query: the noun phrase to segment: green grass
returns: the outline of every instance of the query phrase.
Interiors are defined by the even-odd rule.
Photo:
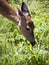
[[[36,41],[36,44],[33,48],[31,45],[29,41],[28,41],[24,38],[16,24],[15,24],[11,21],[1,15],[0,16],[0,65],[49,65],[49,17],[48,19],[49,15],[49,7],[48,9],[49,5],[48,7],[49,1],[48,2],[44,2],[44,5],[42,0],[42,2],[36,1],[38,2],[32,2],[30,6],[28,5],[30,11],[31,17],[35,25],[34,33]],[[14,8],[17,8],[15,7],[20,5],[15,4],[14,6],[14,3],[12,3]]]

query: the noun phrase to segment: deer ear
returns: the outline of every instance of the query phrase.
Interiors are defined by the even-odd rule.
[[[17,16],[20,16],[18,15],[23,16],[22,11],[18,8],[17,7],[16,12]]]
[[[24,12],[29,13],[29,11],[27,5],[23,2],[22,1],[21,11]]]

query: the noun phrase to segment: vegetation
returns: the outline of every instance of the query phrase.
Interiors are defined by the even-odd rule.
[[[32,0],[24,0],[27,4],[30,11],[31,17],[35,25],[34,33],[36,40],[36,44],[33,48],[31,45],[29,41],[28,41],[24,38],[16,24],[6,18],[1,15],[0,16],[0,65],[49,65],[49,1],[47,0],[44,1],[40,0],[39,1],[35,0],[36,1]],[[16,9],[16,7],[20,7],[21,2],[23,1],[21,0],[7,0],[10,4],[12,6]]]

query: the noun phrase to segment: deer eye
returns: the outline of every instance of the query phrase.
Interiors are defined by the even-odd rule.
[[[26,30],[30,30],[30,28],[27,24],[26,29]]]

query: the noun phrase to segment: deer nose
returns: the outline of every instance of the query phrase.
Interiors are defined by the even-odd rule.
[[[32,44],[33,47],[36,43],[35,41],[30,43]]]

